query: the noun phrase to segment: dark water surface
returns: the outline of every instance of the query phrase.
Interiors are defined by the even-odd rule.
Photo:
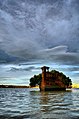
[[[30,89],[14,88],[0,88],[0,119],[79,119],[79,89],[72,89],[72,91],[60,92],[41,92],[37,89]]]

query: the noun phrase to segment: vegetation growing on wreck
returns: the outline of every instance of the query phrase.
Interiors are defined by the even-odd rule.
[[[72,83],[71,79],[61,72],[55,70],[51,70],[53,71],[49,71],[52,73],[53,77],[52,81],[54,78],[54,80],[58,78],[58,76],[60,76],[62,80],[62,81],[66,87],[71,87]],[[36,85],[40,85],[42,77],[42,74],[37,74],[39,75],[34,75],[34,76],[30,78],[30,85],[31,87],[35,87]]]

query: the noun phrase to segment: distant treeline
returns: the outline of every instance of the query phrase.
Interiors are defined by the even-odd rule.
[[[29,86],[22,86],[10,85],[0,85],[0,88],[29,88]]]

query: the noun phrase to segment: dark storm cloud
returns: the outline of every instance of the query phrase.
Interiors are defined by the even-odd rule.
[[[55,47],[50,49],[41,50],[38,54],[37,58],[39,59],[37,60],[43,60],[41,61],[45,60],[47,62],[51,61],[52,62],[61,64],[74,65],[78,65],[79,63],[79,53],[69,52],[68,53],[68,49],[67,46],[57,46],[59,47]]]
[[[0,2],[0,48],[8,54],[14,56],[20,57],[27,61],[47,60],[47,59],[53,62],[57,62],[65,64],[79,64],[79,60],[78,62],[79,56],[79,51],[78,53],[79,48],[78,43],[79,45],[79,1],[77,0],[29,0],[6,0],[2,1],[2,0]]]

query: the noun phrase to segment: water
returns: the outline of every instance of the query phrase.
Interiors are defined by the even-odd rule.
[[[79,119],[79,90],[77,89],[72,89],[72,91],[60,92],[41,92],[37,89],[30,89],[14,88],[0,88],[0,119]]]

